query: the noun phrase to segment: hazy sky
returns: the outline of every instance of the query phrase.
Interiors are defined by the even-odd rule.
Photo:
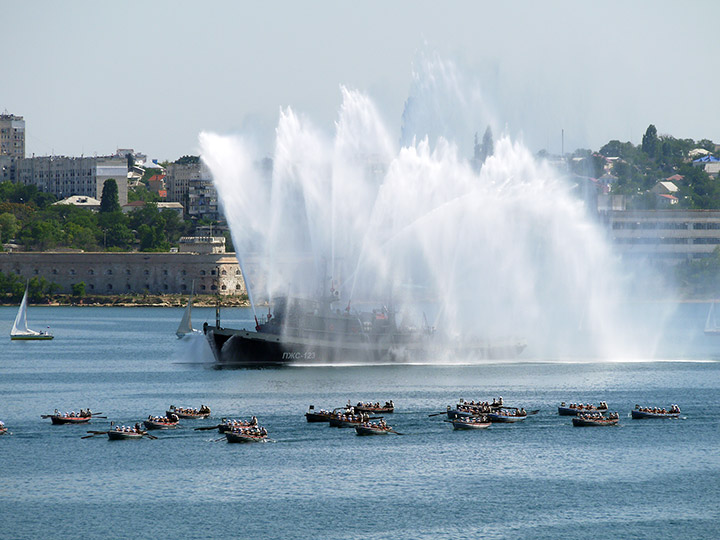
[[[481,98],[483,111],[448,111],[449,116],[471,118],[474,125],[456,134],[461,150],[470,152],[472,131],[483,132],[487,124],[524,139],[531,150],[560,151],[561,129],[565,130],[565,149],[598,148],[612,138],[638,143],[650,122],[664,135],[720,141],[720,70],[717,62],[720,52],[719,1],[449,1],[286,1],[242,2],[1,0],[0,110],[25,116],[27,155],[85,155],[113,153],[118,147],[131,148],[162,160],[198,152],[197,134],[203,129],[223,133],[254,133],[269,155],[280,107],[289,106],[308,117],[321,129],[332,131],[341,97],[340,84],[364,91],[374,100],[390,129],[399,139],[404,105],[413,88],[413,71],[421,71],[422,58],[437,57],[457,68],[465,91]]]

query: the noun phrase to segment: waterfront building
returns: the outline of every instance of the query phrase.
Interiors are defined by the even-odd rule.
[[[15,181],[27,185],[35,185],[41,191],[53,194],[59,198],[63,198],[73,195],[88,196],[101,200],[103,186],[106,180],[114,178],[118,187],[118,198],[121,205],[127,204],[127,186],[128,160],[122,156],[83,157],[45,156],[19,159],[15,163]]]
[[[720,244],[720,210],[678,210],[663,209],[659,210],[609,210],[601,214],[607,223],[611,239],[624,258],[644,259],[675,264],[685,260],[700,259],[710,256]]]
[[[16,116],[6,112],[0,114],[0,155],[16,158],[25,158],[25,122],[22,116]]]
[[[108,252],[4,252],[0,254],[0,271],[6,274],[12,273],[24,278],[41,277],[60,286],[59,293],[72,294],[72,285],[84,282],[88,295],[149,294],[188,294],[194,280],[195,293],[202,294],[238,295],[246,293],[244,281],[234,253],[156,253],[134,252],[126,253]]]

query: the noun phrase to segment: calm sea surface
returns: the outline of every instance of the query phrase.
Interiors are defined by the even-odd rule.
[[[179,309],[141,308],[30,308],[30,327],[50,326],[57,338],[51,342],[20,343],[8,339],[15,308],[0,309],[0,416],[13,434],[0,437],[0,539],[142,538],[371,539],[703,539],[720,537],[720,342],[701,335],[707,305],[687,305],[678,310],[654,359],[639,361],[577,361],[535,357],[530,347],[517,362],[467,366],[427,366],[298,367],[281,369],[221,371],[202,366],[211,356],[203,338],[180,342],[173,335],[182,313]],[[330,409],[348,401],[394,399],[397,412],[386,419],[402,436],[359,437],[351,430],[306,423],[303,415],[310,404]],[[517,425],[495,425],[484,431],[454,432],[441,416],[428,417],[458,399],[490,399],[502,395],[506,403],[540,411]],[[159,440],[108,441],[105,435],[83,440],[87,430],[106,430],[110,420],[127,425],[164,412],[170,404],[193,407],[209,404],[214,416],[206,421],[185,421],[182,430],[156,433]],[[254,416],[267,428],[274,442],[253,445],[227,444],[216,431],[193,431],[193,427],[216,424],[221,416]],[[574,429],[569,418],[556,415],[560,401],[602,401],[621,414],[620,427]],[[89,407],[110,417],[84,426],[52,426],[41,414]],[[627,415],[636,403],[663,406],[679,403],[683,419],[632,421]],[[249,310],[224,310],[223,325],[249,325]],[[195,325],[214,320],[214,309],[194,311]]]

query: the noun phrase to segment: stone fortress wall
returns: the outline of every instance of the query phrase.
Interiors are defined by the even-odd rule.
[[[100,252],[1,252],[0,257],[0,271],[6,274],[13,273],[27,280],[37,276],[58,284],[61,288],[60,293],[71,294],[73,284],[84,282],[87,294],[189,294],[193,283],[196,294],[240,295],[247,292],[241,271],[234,253],[214,253],[198,254],[194,253]]]

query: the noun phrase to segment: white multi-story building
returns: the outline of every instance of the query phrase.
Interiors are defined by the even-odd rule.
[[[17,116],[6,113],[0,114],[0,155],[9,156],[16,158],[25,158],[25,122],[22,116]]]
[[[678,263],[684,260],[709,257],[720,244],[720,210],[647,210],[645,211],[608,211],[605,215],[609,225],[611,239],[623,256],[627,258],[649,259],[671,263]]]
[[[54,194],[60,199],[75,195],[87,196],[101,199],[104,182],[109,179],[114,179],[117,183],[120,206],[127,203],[127,182],[128,164],[126,158],[118,156],[96,157],[80,157],[47,156],[17,159],[15,163],[15,181],[27,185],[36,185],[40,191]]]

